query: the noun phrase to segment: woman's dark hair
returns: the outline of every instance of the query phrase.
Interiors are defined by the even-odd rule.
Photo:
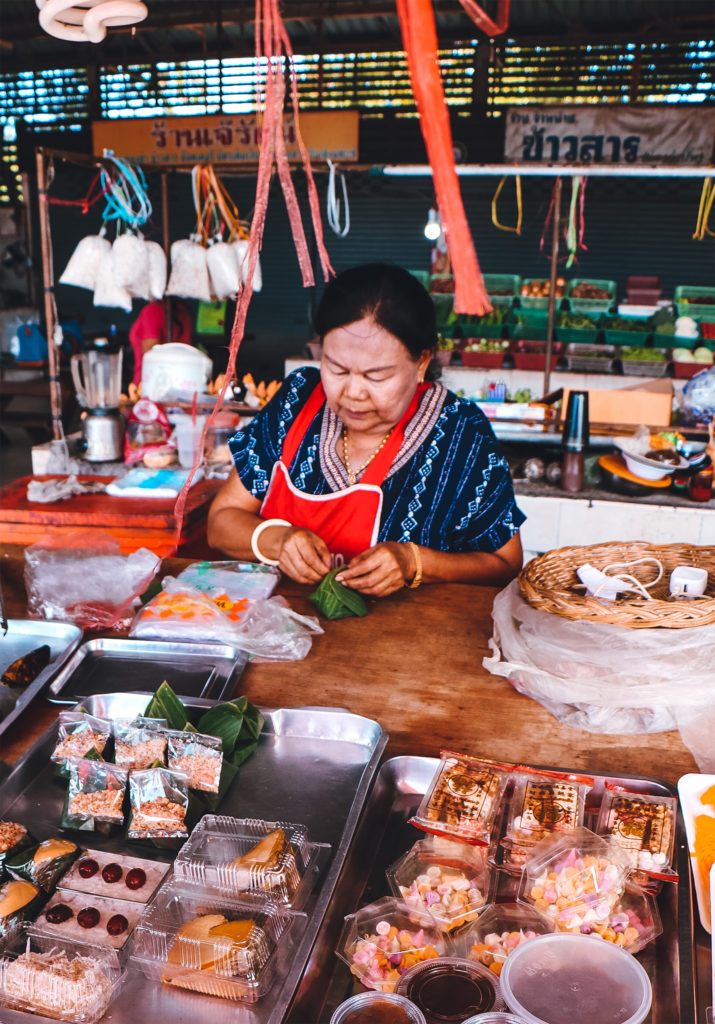
[[[384,263],[369,263],[346,270],[328,283],[317,308],[314,323],[316,332],[322,340],[328,332],[368,317],[401,341],[414,361],[418,361],[423,352],[435,350],[437,342],[434,306],[428,292],[410,272],[398,266]]]

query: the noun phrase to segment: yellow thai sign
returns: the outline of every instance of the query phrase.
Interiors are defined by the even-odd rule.
[[[261,138],[261,118],[255,114],[237,115],[221,115],[106,120],[93,122],[93,152],[100,156],[105,149],[111,150],[118,156],[129,158],[147,165],[192,165],[198,163],[252,163],[258,161]],[[358,111],[319,111],[300,114],[300,132],[313,160],[357,161],[358,157]],[[292,161],[301,160],[293,115],[284,118],[284,134],[288,159]]]

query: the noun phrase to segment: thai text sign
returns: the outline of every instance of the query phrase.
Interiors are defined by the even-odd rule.
[[[715,110],[699,107],[640,107],[604,105],[592,106],[512,107],[507,112],[504,161],[522,163],[590,163],[649,165],[702,165],[710,163],[715,139]]]
[[[240,115],[211,115],[196,117],[139,118],[128,120],[93,121],[93,151],[100,156],[105,148],[111,150],[118,156],[130,158],[147,165],[166,165],[206,163],[252,163],[258,161],[261,138],[261,118],[253,114]],[[358,111],[319,112],[305,112],[300,117],[300,132],[312,159],[354,161],[358,158]],[[288,160],[301,160],[293,115],[284,117],[284,134]]]

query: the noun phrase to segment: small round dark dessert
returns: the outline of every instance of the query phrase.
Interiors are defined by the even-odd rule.
[[[125,885],[131,890],[137,890],[144,886],[146,882],[146,873],[141,868],[134,868],[129,870],[125,878]]]
[[[119,864],[115,863],[110,863],[103,868],[102,873],[102,877],[106,883],[111,884],[118,882],[122,878],[123,870]]]
[[[70,907],[62,903],[58,903],[47,909],[45,916],[48,922],[54,924],[61,924],[73,917],[73,912]]]
[[[80,926],[86,929],[90,929],[94,927],[98,924],[100,917],[99,911],[94,907],[85,907],[77,915],[77,921]]]
[[[128,921],[122,914],[116,914],[109,919],[106,926],[106,930],[110,936],[117,936],[125,932],[128,927]]]
[[[99,869],[98,863],[93,858],[88,858],[81,861],[78,867],[78,872],[82,878],[89,878],[95,875]]]
[[[679,457],[674,451],[663,449],[658,449],[656,450],[651,450],[644,456],[650,461],[659,462],[665,465],[678,467],[680,463]]]

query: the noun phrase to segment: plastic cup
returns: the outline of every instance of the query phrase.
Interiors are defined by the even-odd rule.
[[[648,1015],[652,998],[651,983],[645,970],[634,957],[612,944],[594,937],[563,933],[555,933],[538,937],[520,946],[507,958],[500,976],[502,995],[509,1009],[529,1024],[585,1024],[642,1024]]]
[[[337,1007],[330,1020],[330,1024],[359,1024],[378,1019],[376,1014],[381,1012],[384,1016],[379,1018],[400,1024],[426,1024],[424,1016],[417,1006],[404,997],[391,993],[371,991],[358,994],[348,999]]]
[[[482,1014],[478,1014],[467,1019],[463,1024],[527,1024],[524,1019],[509,1012],[501,1011],[492,1011]]]
[[[436,960],[426,961],[415,965],[402,976],[397,986],[397,993],[406,997],[420,1008],[428,1024],[462,1024],[466,1016],[473,1016],[475,1012],[484,1012],[504,1008],[504,1003],[500,990],[499,980],[494,973],[482,965],[463,958],[453,957],[444,957]]]
[[[197,417],[195,423],[189,416],[177,420],[175,427],[175,435],[177,444],[179,463],[183,468],[191,468],[201,452],[201,439],[205,421],[205,417]]]
[[[589,441],[589,400],[587,391],[570,391],[568,398],[568,404],[562,432],[562,442],[567,451],[583,452]]]

